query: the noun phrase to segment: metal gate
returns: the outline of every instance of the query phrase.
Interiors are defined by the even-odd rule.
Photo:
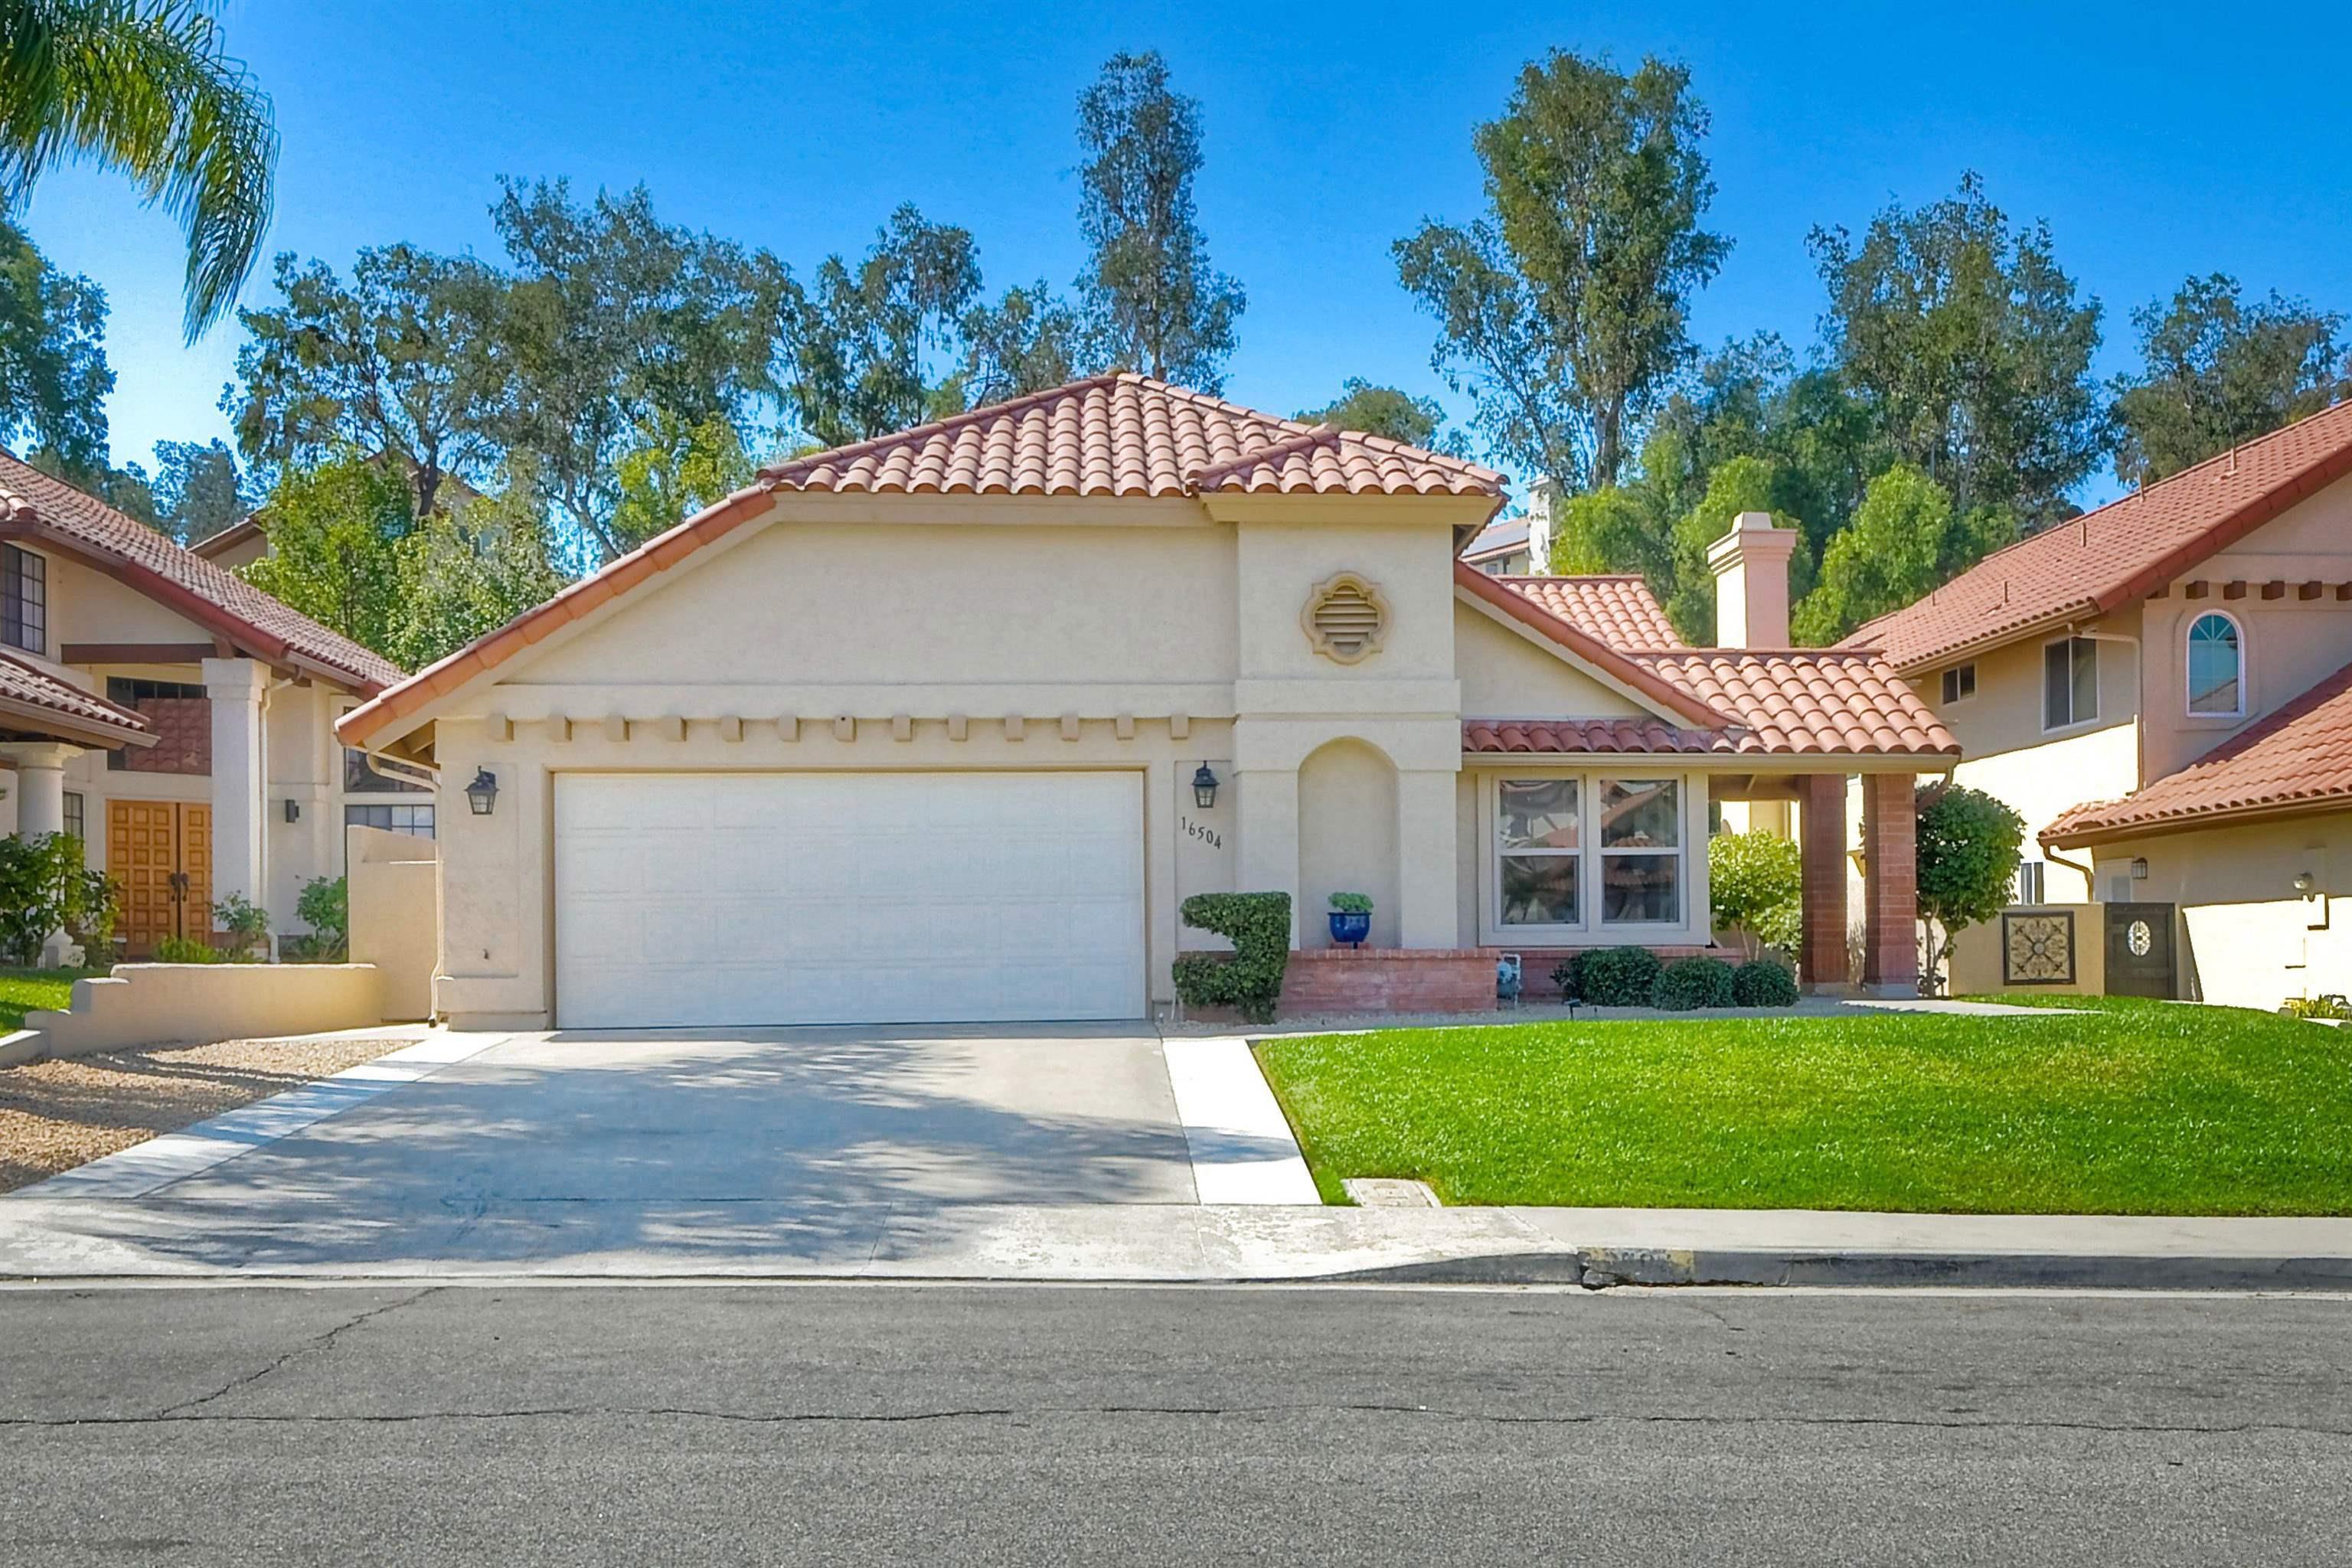
[[[2175,944],[2175,907],[2172,903],[2114,902],[2105,905],[2105,992],[2109,994],[2172,998],[2178,994]]]

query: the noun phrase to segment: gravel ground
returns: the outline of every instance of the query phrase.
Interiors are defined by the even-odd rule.
[[[0,1069],[0,1193],[11,1190],[166,1132],[370,1060],[418,1037],[413,1033],[158,1046]]]

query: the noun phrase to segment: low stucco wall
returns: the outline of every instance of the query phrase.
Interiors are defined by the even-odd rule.
[[[439,952],[439,867],[435,841],[360,826],[346,828],[350,959],[355,963],[373,965],[380,973],[382,1008],[386,1020],[415,1021],[432,1017],[434,977]]]
[[[380,973],[372,964],[120,964],[109,977],[75,981],[68,1012],[32,1011],[25,1023],[42,1036],[40,1054],[59,1058],[154,1044],[290,1036],[371,1026],[383,1022]]]

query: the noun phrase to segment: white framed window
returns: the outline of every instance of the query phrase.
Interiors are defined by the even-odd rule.
[[[2053,731],[2089,722],[2098,717],[2098,683],[2097,644],[2088,637],[2065,637],[2044,645],[2043,730]]]
[[[1589,941],[1594,933],[1617,932],[1630,942],[1683,933],[1690,924],[1693,900],[1687,847],[1693,827],[1685,818],[1693,796],[1683,775],[1532,772],[1493,775],[1484,795],[1490,850],[1481,872],[1486,901],[1485,927],[1496,939],[1539,943],[1553,940]]]
[[[2198,615],[2188,626],[2185,647],[2187,712],[2199,717],[2239,717],[2244,713],[2244,631],[2235,617],[2224,611],[2213,610]]]
[[[80,792],[66,791],[62,797],[62,830],[88,844],[86,798]]]
[[[1499,781],[1496,800],[1498,923],[1504,926],[1581,927],[1585,918],[1582,901],[1582,779],[1568,777]]]
[[[1975,665],[1971,662],[1943,670],[1941,679],[1942,700],[1947,706],[1974,696],[1977,689],[1977,674]]]
[[[2016,875],[2015,902],[2021,906],[2041,905],[2045,900],[2045,863],[2038,859],[2021,859],[2019,864]]]
[[[1679,925],[1683,922],[1682,879],[1681,784],[1678,778],[1603,778],[1596,790],[1601,913],[1603,925]]]
[[[436,836],[435,806],[428,804],[352,804],[344,806],[345,826],[363,826],[430,839]]]

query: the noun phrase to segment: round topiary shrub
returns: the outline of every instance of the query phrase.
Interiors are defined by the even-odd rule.
[[[1732,974],[1732,994],[1735,1005],[1746,1007],[1782,1007],[1794,1005],[1801,997],[1795,975],[1786,965],[1769,959],[1759,959],[1741,964]]]
[[[1638,1006],[1651,1005],[1652,993],[1664,966],[1657,955],[1646,948],[1628,946],[1589,952],[1578,958],[1575,975],[1582,1002],[1600,1006]]]
[[[1656,978],[1650,999],[1652,1005],[1663,1009],[1679,1011],[1707,1007],[1727,1007],[1734,1003],[1734,972],[1731,965],[1717,958],[1691,956],[1663,966]]]

